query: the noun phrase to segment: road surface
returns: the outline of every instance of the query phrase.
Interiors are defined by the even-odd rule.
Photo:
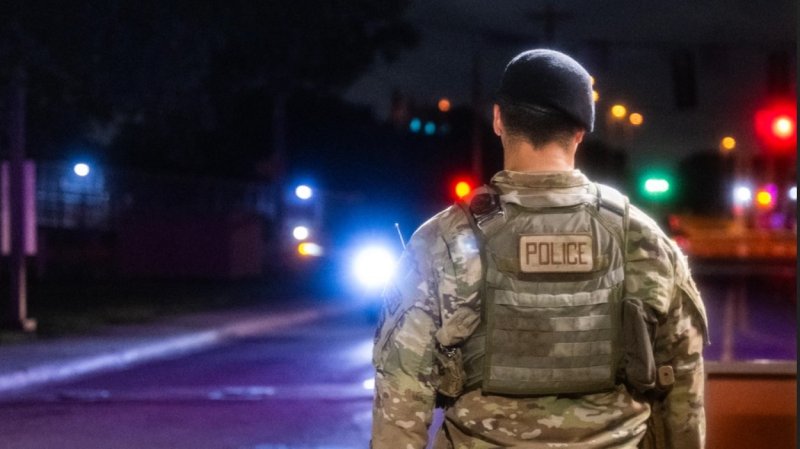
[[[358,313],[335,317],[263,337],[247,339],[174,360],[154,362],[120,371],[103,373],[67,383],[52,385],[0,399],[0,447],[8,449],[91,448],[116,449],[195,449],[212,448],[249,449],[354,449],[367,447],[371,420],[371,345],[374,326]],[[697,276],[710,316],[712,345],[706,352],[708,360],[773,359],[794,359],[796,354],[796,294],[793,276],[711,274]]]
[[[175,360],[156,362],[122,371],[106,373],[65,384],[51,386],[0,401],[0,447],[7,449],[72,448],[137,449],[145,448],[320,449],[353,449],[366,447],[369,436],[372,391],[364,382],[372,378],[371,355],[373,328],[361,315],[336,318],[261,338],[241,340],[234,344]]]

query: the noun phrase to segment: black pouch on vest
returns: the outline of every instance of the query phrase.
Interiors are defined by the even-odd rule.
[[[641,301],[637,299],[627,299],[623,301],[622,314],[622,344],[624,353],[622,363],[625,379],[628,386],[638,393],[644,394],[656,388],[656,366],[653,353],[653,345],[657,323],[656,318],[649,314]]]

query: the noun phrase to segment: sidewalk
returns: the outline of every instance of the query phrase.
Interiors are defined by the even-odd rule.
[[[52,382],[62,381],[100,371],[120,368],[149,361],[203,350],[233,340],[267,334],[292,326],[307,323],[321,318],[346,312],[346,308],[329,304],[305,303],[291,306],[272,304],[246,308],[208,312],[172,317],[145,324],[111,326],[87,335],[29,341],[12,344],[0,345],[0,397],[12,394],[16,391]]]

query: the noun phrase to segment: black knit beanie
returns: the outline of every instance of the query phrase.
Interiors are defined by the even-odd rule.
[[[506,67],[502,79],[501,86],[497,94],[499,99],[519,106],[526,107],[542,112],[560,112],[575,120],[590,132],[593,128],[595,114],[593,92],[590,75],[577,61],[562,53],[547,49],[534,49],[522,53],[513,58]]]

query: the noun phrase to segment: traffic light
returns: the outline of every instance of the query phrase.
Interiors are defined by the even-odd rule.
[[[777,100],[756,112],[755,117],[755,128],[756,134],[762,146],[766,151],[774,153],[787,152],[792,150],[796,150],[796,104],[788,100]]]
[[[650,174],[641,178],[640,191],[644,198],[648,200],[660,202],[670,200],[673,195],[673,188],[671,178],[672,177],[660,174]]]
[[[644,186],[645,192],[652,196],[662,195],[668,192],[670,188],[670,184],[666,179],[660,178],[649,178],[645,180]]]
[[[670,169],[655,167],[639,173],[636,177],[637,187],[639,198],[654,205],[658,203],[665,205],[672,202],[680,189],[680,185],[672,173]]]

